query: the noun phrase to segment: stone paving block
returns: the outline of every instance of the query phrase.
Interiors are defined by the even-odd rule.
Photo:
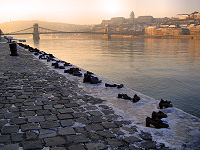
[[[36,113],[38,116],[49,115],[51,115],[51,112],[48,110],[37,110]]]
[[[3,128],[1,127],[8,123],[8,120],[0,120],[0,128]]]
[[[3,144],[7,143],[11,143],[11,139],[10,135],[0,135],[0,143],[5,143]]]
[[[104,127],[102,125],[98,124],[90,124],[92,125],[87,125],[86,124],[85,129],[90,132],[91,131],[100,131],[104,130]]]
[[[98,106],[104,109],[109,109],[111,108],[106,105],[100,105]]]
[[[85,144],[87,149],[90,150],[101,150],[106,149],[106,145],[102,143],[87,143]]]
[[[64,120],[65,119],[73,119],[74,117],[70,114],[59,114],[58,117],[58,119]]]
[[[27,118],[11,118],[10,121],[11,126],[12,125],[17,124],[18,125],[27,123]]]
[[[5,113],[4,116],[5,119],[18,118],[20,114],[18,113],[20,112],[15,112],[11,113]]]
[[[64,127],[66,128],[62,128],[58,129],[58,134],[61,135],[71,135],[76,134],[76,133],[72,127]]]
[[[93,116],[102,116],[103,114],[99,111],[89,111],[88,113]]]
[[[152,137],[150,133],[146,133],[142,132],[144,133],[139,134],[140,137],[145,140],[152,140]]]
[[[120,116],[115,114],[110,114],[112,115],[104,115],[103,118],[110,122],[117,120],[118,118],[122,118]]]
[[[10,107],[9,110],[9,112],[18,112],[20,110],[16,107]]]
[[[122,127],[122,129],[130,133],[131,134],[132,134],[138,131],[137,130],[137,129],[132,128],[134,129],[132,129],[128,127]]]
[[[41,107],[43,106],[22,106],[21,110],[24,111],[38,110],[44,109]]]
[[[42,144],[42,140],[40,139],[32,141],[26,141],[22,142],[22,145],[24,150],[33,149],[42,149],[43,148]]]
[[[46,121],[53,121],[58,120],[57,116],[55,115],[46,115],[48,116],[44,116]]]
[[[121,120],[123,121],[114,121],[114,123],[120,127],[124,125],[132,124],[131,123],[131,121]]]
[[[85,108],[88,110],[97,110],[99,109],[95,106],[86,106]]]
[[[45,120],[44,116],[33,116],[28,118],[28,122],[44,122]]]
[[[102,138],[95,132],[90,132],[89,135],[90,139],[95,140],[100,140]]]
[[[46,129],[58,127],[60,126],[60,123],[55,121],[50,121],[46,122],[40,122],[41,128]]]
[[[71,126],[76,122],[74,120],[70,119],[66,120],[61,120],[61,126],[65,127],[67,126]]]
[[[4,119],[4,115],[2,114],[0,114],[0,119]]]
[[[45,138],[44,141],[46,146],[59,146],[65,144],[67,144],[66,140],[62,137],[58,136],[57,137]]]
[[[108,139],[106,140],[111,147],[118,147],[123,145],[125,144],[121,141],[117,139]]]
[[[21,115],[22,117],[35,116],[36,112],[35,114],[35,111],[25,111],[21,112]]]
[[[130,136],[128,137],[124,137],[123,140],[124,141],[128,143],[130,143],[141,142],[141,140],[134,136]]]
[[[84,128],[85,127],[74,127],[75,132],[78,133],[83,133],[85,131]]]
[[[0,144],[0,149],[3,150],[19,150],[20,146],[19,147],[19,143],[17,143],[15,144],[1,145]]]
[[[70,104],[65,104],[65,107],[70,108],[76,107],[80,106],[76,103],[68,103]]]
[[[144,142],[143,142],[139,145],[143,148],[148,149],[156,149],[156,142],[154,141],[146,141]]]
[[[117,135],[123,135],[125,133],[123,132],[122,132],[120,128],[114,128],[110,130],[112,131],[112,132]]]
[[[19,126],[15,125],[16,126],[3,126],[1,132],[2,134],[15,133],[19,131]]]
[[[84,146],[80,144],[75,144],[77,145],[72,145],[68,147],[68,150],[86,150],[86,148],[84,148]]]
[[[67,99],[63,97],[60,98],[63,100],[59,100],[58,103],[59,104],[69,104],[69,103],[68,99]]]
[[[102,112],[106,115],[110,114],[114,114],[114,111],[109,109],[110,110],[102,110]]]
[[[45,105],[43,106],[45,110],[52,110],[53,108],[52,104],[48,104],[50,105]]]
[[[38,138],[38,134],[34,132],[25,132],[25,136],[26,140],[36,140],[34,139]]]
[[[118,127],[115,123],[109,122],[105,122],[100,124],[103,126],[104,126],[104,128],[108,129],[113,128],[117,128]]]
[[[92,116],[87,118],[89,119],[89,120],[94,123],[98,123],[105,122],[105,119],[101,118],[103,117],[97,116]]]
[[[108,130],[104,130],[106,131],[99,131],[98,134],[103,137],[110,138],[114,138],[116,136]]]
[[[73,114],[74,118],[87,117],[88,117],[87,113],[73,113],[72,116]]]
[[[39,138],[45,138],[52,137],[56,136],[56,131],[47,129],[41,129],[39,134]]]
[[[70,108],[64,108],[62,109],[58,109],[58,110],[61,114],[65,113],[63,114],[68,113],[73,113],[75,111]]]
[[[89,124],[91,122],[86,118],[78,118],[74,120],[76,121],[76,122],[84,124]]]
[[[71,135],[67,136],[68,141],[74,143],[84,143],[89,142],[89,139],[83,134],[79,134],[77,135]]]
[[[24,141],[24,133],[12,133],[11,136],[12,142],[19,142]]]
[[[60,109],[64,107],[65,106],[61,104],[57,104],[57,105],[52,106],[57,109]]]
[[[29,124],[25,124],[21,125],[21,128],[22,132],[30,130],[36,130],[40,129],[39,124],[33,123],[27,123]]]

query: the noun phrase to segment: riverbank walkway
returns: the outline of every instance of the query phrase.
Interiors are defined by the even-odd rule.
[[[149,133],[139,133],[136,126],[130,126],[131,122],[129,120],[125,120],[120,116],[116,115],[112,108],[103,104],[103,100],[94,98],[77,86],[77,83],[69,80],[55,71],[51,70],[28,51],[18,46],[18,52],[19,56],[10,56],[9,45],[6,40],[1,39],[0,42],[0,125],[1,129],[0,140],[0,149],[3,150],[31,149],[70,150],[78,150],[109,149],[133,149],[137,148],[156,149],[157,143],[154,141]],[[168,149],[162,145],[158,148]],[[98,108],[94,106],[94,104],[98,104]],[[125,133],[129,133],[129,136],[125,136]]]
[[[198,146],[199,128],[199,119],[184,114],[180,111],[175,109],[170,109],[166,110],[169,115],[171,129],[157,129],[145,127],[142,123],[137,123],[132,120],[125,118],[110,105],[105,104],[106,99],[96,98],[90,93],[82,88],[76,80],[72,80],[52,69],[45,63],[41,61],[30,52],[22,47],[18,46],[18,52],[19,56],[10,56],[9,43],[3,39],[0,42],[0,129],[0,150],[23,150],[32,149],[55,150],[86,150],[117,149],[131,150],[140,149],[159,149],[164,150],[169,149],[165,144],[154,140],[154,136],[161,136],[166,133],[170,134],[168,138],[170,139],[170,135],[174,134],[181,139],[186,140],[180,147],[184,149],[188,147]],[[138,111],[143,105],[144,101],[131,109]],[[187,123],[183,119],[192,120],[193,124]],[[175,130],[177,125],[185,130]],[[135,113],[136,118],[141,118],[142,114],[138,115]],[[172,138],[173,143],[176,143],[176,139]],[[187,134],[184,138],[181,134]],[[143,131],[147,128],[148,132]],[[147,104],[149,100],[145,99]],[[153,137],[151,133],[155,134]],[[126,102],[128,106],[130,104]],[[193,144],[191,141],[195,141]]]

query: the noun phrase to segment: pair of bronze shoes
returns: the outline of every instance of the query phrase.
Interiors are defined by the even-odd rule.
[[[87,71],[84,75],[83,83],[86,83],[87,82],[91,84],[97,84],[102,82],[102,80],[99,80],[96,76],[95,78],[92,74],[94,73]]]
[[[118,84],[120,85],[115,84],[111,84],[105,83],[105,86],[108,87],[112,87],[123,88],[125,86],[122,84]]]
[[[140,97],[135,94],[133,98],[130,97],[126,94],[121,93],[123,94],[118,94],[118,98],[126,99],[127,100],[131,100],[133,102],[138,102],[140,99]]]
[[[82,76],[82,73],[81,73],[79,68],[71,68],[67,70],[64,70],[64,73],[74,74],[72,75],[76,76],[80,76],[78,77]]]
[[[172,106],[171,101],[164,101],[162,98],[159,104],[160,109],[162,109],[164,106],[164,108],[173,107],[173,104]]]
[[[160,119],[168,117],[167,116],[167,115],[160,111],[158,112],[153,111],[152,114],[152,118],[148,117],[146,119],[146,127],[150,127],[152,125],[156,128],[167,128],[170,126],[166,123],[165,123]]]

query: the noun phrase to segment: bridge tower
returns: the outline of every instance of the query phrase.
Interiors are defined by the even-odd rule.
[[[39,36],[38,23],[34,23],[36,24],[33,24],[33,40],[39,40],[41,38]]]
[[[105,25],[104,28],[105,29],[104,32],[105,33],[103,38],[106,39],[110,39],[111,37],[110,30],[110,26],[109,25]]]

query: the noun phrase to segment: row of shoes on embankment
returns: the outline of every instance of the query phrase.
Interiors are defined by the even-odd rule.
[[[152,118],[148,117],[146,119],[146,127],[150,127],[151,125],[155,127],[156,128],[167,128],[170,126],[162,120],[160,119],[164,118],[168,118],[166,117],[168,116],[161,111],[157,112],[153,111],[152,114]],[[172,107],[173,105],[172,106],[171,101],[164,101],[162,98],[159,104],[160,109],[165,108]]]

